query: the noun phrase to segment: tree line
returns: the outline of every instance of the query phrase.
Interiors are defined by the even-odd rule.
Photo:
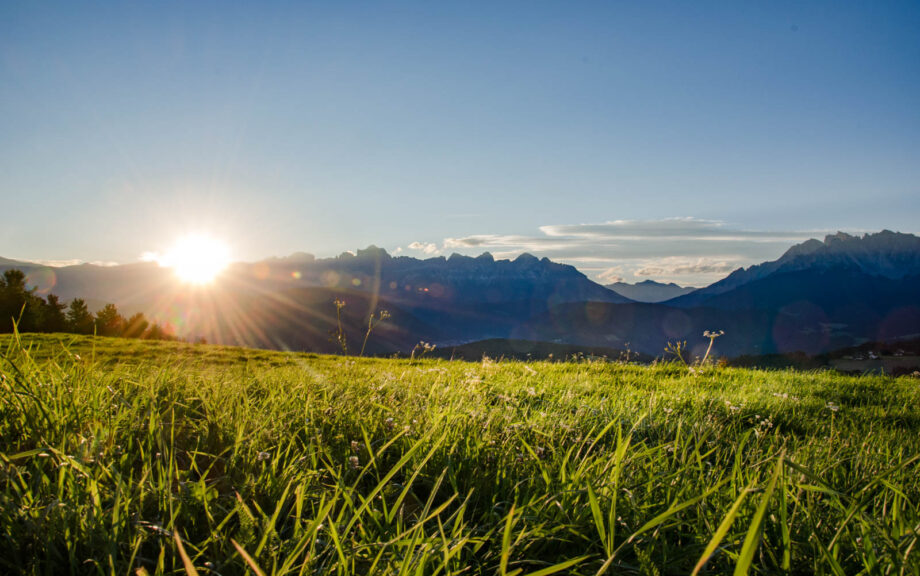
[[[175,336],[167,329],[147,319],[142,312],[126,318],[122,315],[114,304],[107,304],[93,315],[83,298],[76,298],[66,305],[55,294],[48,294],[45,299],[38,295],[35,288],[28,288],[26,275],[18,269],[5,270],[0,278],[0,333],[11,333],[16,328],[20,332],[63,332],[161,340],[176,340]]]

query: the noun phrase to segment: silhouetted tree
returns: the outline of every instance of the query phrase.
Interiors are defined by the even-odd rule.
[[[18,330],[23,331],[34,331],[36,327],[38,304],[41,300],[33,294],[33,290],[29,290],[26,285],[26,275],[18,269],[5,270],[0,281],[0,332],[12,332],[14,323],[18,321]]]
[[[66,307],[55,294],[49,294],[44,305],[40,307],[40,316],[39,329],[44,332],[64,332],[68,329],[67,320],[64,311]]]
[[[149,322],[145,317],[143,313],[136,313],[126,320],[122,336],[130,338],[141,338],[147,330],[149,326]]]
[[[164,340],[169,338],[166,333],[157,323],[153,323],[143,335],[142,338],[144,339],[157,340]]]
[[[70,304],[67,314],[67,320],[71,331],[80,334],[93,334],[94,330],[94,317],[89,311],[87,306],[84,300],[80,298],[75,298]]]
[[[96,313],[96,320],[95,322],[98,335],[107,336],[119,336],[123,333],[125,325],[125,319],[118,311],[116,305],[109,303]]]
[[[74,298],[66,308],[57,295],[49,294],[46,300],[35,294],[36,288],[28,288],[26,275],[21,270],[11,269],[0,274],[0,333],[12,332],[14,325],[22,332],[71,332],[81,334],[92,334],[97,331],[100,335],[165,340],[176,340],[169,326],[164,327],[148,321],[143,313],[134,314],[127,320],[120,314],[115,304],[106,304],[94,317],[82,298]]]

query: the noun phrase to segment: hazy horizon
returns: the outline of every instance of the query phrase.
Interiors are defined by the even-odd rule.
[[[586,275],[596,282],[606,285],[621,283],[633,285],[651,281],[663,284],[676,284],[682,287],[700,288],[719,281],[733,271],[750,266],[742,266],[733,268],[698,270],[697,276],[690,276],[691,271],[668,275],[668,270],[651,268],[637,270],[632,279],[614,275]],[[448,254],[408,254],[400,249],[394,253],[372,244],[365,247],[341,252],[337,255],[326,256],[304,251],[296,251],[281,255],[273,255],[254,260],[244,260],[227,258],[222,262],[218,262],[216,269],[204,271],[204,276],[208,283],[224,266],[237,265],[249,265],[301,257],[308,257],[320,260],[333,260],[347,254],[354,256],[363,250],[382,249],[392,257],[407,257],[420,259],[439,258],[443,259],[460,252],[452,252]],[[67,260],[32,260],[21,258],[7,258],[13,261],[20,261],[57,268],[87,264],[103,267],[110,267],[142,263],[158,264],[164,267],[175,267],[175,263],[164,261],[163,256],[155,253],[147,253],[137,260],[126,262]],[[531,254],[531,252],[511,253],[493,253],[486,250],[476,253],[463,255],[474,257],[490,254],[495,260],[512,261],[522,254]],[[705,275],[716,278],[705,283],[693,284],[680,282],[691,277],[701,277]],[[199,274],[200,261],[193,261],[185,264],[192,267],[184,273]],[[673,261],[674,256],[664,256],[663,261]],[[213,266],[214,262],[207,262],[204,267]],[[648,241],[648,237],[641,237],[642,242]],[[836,234],[848,234],[839,230]],[[820,241],[827,238],[813,238]],[[0,260],[6,258],[0,254]],[[899,231],[886,231],[899,233]],[[614,268],[607,271],[620,269]],[[180,271],[179,276],[184,276]]]

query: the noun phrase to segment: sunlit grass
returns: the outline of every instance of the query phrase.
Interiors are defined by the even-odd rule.
[[[568,574],[788,572],[807,574],[920,573],[920,472],[920,382],[909,378],[847,377],[832,373],[714,369],[695,376],[676,364],[646,367],[608,363],[539,363],[361,359],[99,338],[32,336],[0,339],[4,356],[0,375],[0,571],[34,573],[161,573],[240,574],[261,569],[265,574]]]

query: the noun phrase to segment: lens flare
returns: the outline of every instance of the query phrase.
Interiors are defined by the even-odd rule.
[[[201,234],[191,234],[178,239],[172,249],[156,261],[162,266],[172,268],[178,278],[183,282],[199,285],[211,283],[230,263],[229,249],[226,244],[209,236]]]

